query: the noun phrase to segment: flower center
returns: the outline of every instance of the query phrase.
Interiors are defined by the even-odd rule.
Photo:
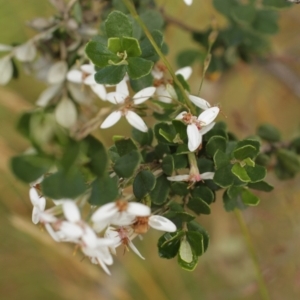
[[[137,217],[135,223],[132,225],[135,233],[139,234],[143,234],[147,232],[149,228],[149,223],[148,225],[149,217]]]

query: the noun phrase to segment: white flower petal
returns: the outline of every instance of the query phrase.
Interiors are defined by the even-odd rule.
[[[143,132],[147,132],[148,130],[147,126],[143,120],[139,115],[132,111],[127,111],[126,115],[125,116],[130,125],[131,125],[137,129]]]
[[[132,242],[133,241],[129,240],[129,246],[133,251],[135,253],[141,258],[144,260],[145,259],[141,254],[139,251]]]
[[[93,65],[91,64],[83,64],[85,65],[81,65],[80,68],[84,73],[89,74],[93,74],[95,73],[95,69]]]
[[[208,126],[203,126],[199,131],[201,135],[203,135],[209,131],[214,127],[215,123],[216,122],[213,122],[207,125]]]
[[[214,121],[214,120],[217,116],[220,110],[219,107],[211,107],[200,114],[198,118],[199,121],[204,124],[207,125]]]
[[[158,230],[169,232],[174,232],[177,230],[176,226],[173,222],[166,218],[162,216],[157,215],[153,215],[149,218],[149,222],[148,222],[151,227]]]
[[[9,57],[7,56],[0,59],[0,85],[4,85],[8,83],[12,77],[13,75],[13,66],[11,61]]]
[[[202,180],[212,180],[213,178],[215,173],[213,172],[207,172],[200,174],[201,181]]]
[[[141,203],[133,202],[129,202],[128,205],[127,212],[130,214],[137,216],[149,216],[151,213],[151,209],[147,206]]]
[[[56,84],[50,86],[40,94],[40,95],[36,102],[36,105],[42,107],[46,107],[49,102],[55,97],[62,88],[62,84]]]
[[[83,81],[83,73],[81,71],[74,69],[75,70],[71,70],[67,73],[66,77],[68,81],[75,83],[82,83]]]
[[[38,207],[36,206],[33,207],[32,216],[32,221],[34,224],[38,224],[39,223],[39,219],[40,211]]]
[[[101,259],[97,257],[97,260],[99,264],[105,272],[109,275],[111,275],[110,271],[109,270],[105,264]]]
[[[187,126],[188,143],[188,147],[191,152],[195,151],[200,145],[202,141],[202,135],[200,134],[198,129],[196,125],[195,124],[191,124]]]
[[[206,110],[211,107],[210,103],[203,99],[199,97],[192,95],[188,95],[188,96],[192,103],[193,103],[198,107],[204,110]]]
[[[68,69],[67,63],[64,61],[59,61],[55,63],[50,67],[50,68],[47,75],[47,79],[48,83],[53,84],[59,83],[65,80]]]
[[[188,113],[185,111],[184,111],[182,112],[175,117],[175,119],[179,120],[183,119],[183,116]]]
[[[33,60],[35,58],[36,54],[36,48],[32,42],[28,42],[15,48],[14,52],[17,59],[22,62],[29,62]]]
[[[29,191],[29,195],[31,202],[33,206],[37,206],[39,202],[40,197],[37,191],[34,187],[31,187]]]
[[[95,211],[91,217],[92,222],[96,223],[110,218],[119,211],[115,203],[114,202],[112,203],[108,203],[103,205]]]
[[[123,79],[123,80],[116,85],[116,93],[118,93],[124,96],[124,98],[128,97],[129,96],[129,92],[126,80],[126,78]]]
[[[113,225],[122,226],[126,226],[134,223],[135,219],[135,215],[132,215],[126,212],[119,212],[113,216],[110,220],[110,224]]]
[[[47,223],[46,222],[45,227],[50,236],[57,242],[59,242],[60,241],[58,236],[54,230],[53,229],[51,225]]]
[[[96,95],[101,99],[104,101],[106,101],[107,95],[105,86],[100,84],[93,84],[95,85],[91,85],[91,88]]]
[[[192,73],[192,68],[188,66],[182,68],[178,70],[177,70],[175,74],[178,75],[178,74],[182,75],[185,80],[187,81],[190,77]]]
[[[108,116],[103,122],[100,127],[101,128],[106,129],[104,128],[108,128],[110,127],[117,123],[120,119],[122,115],[121,111],[115,111],[113,112],[109,115]]]
[[[142,103],[149,99],[151,97],[152,97],[156,90],[156,88],[154,87],[148,87],[141,90],[137,93],[135,94],[133,98],[132,98],[135,105],[137,105]]]
[[[190,177],[190,175],[177,175],[168,177],[166,178],[170,181],[189,181]]]
[[[113,104],[120,104],[124,103],[127,96],[124,94],[123,94],[116,92],[112,92],[107,94],[106,99],[107,100]]]
[[[158,79],[158,80],[162,78],[164,74],[164,72],[159,69],[160,68],[154,67],[151,72],[152,76],[156,79]]]
[[[193,0],[184,0],[185,4],[189,6],[192,4]]]
[[[78,207],[77,206],[74,201],[68,200],[66,200],[62,205],[63,212],[65,216],[66,219],[70,222],[77,222],[81,220],[80,212]]]
[[[98,238],[96,234],[93,229],[88,226],[85,226],[84,231],[84,233],[82,237],[82,240],[87,247],[94,248],[97,246],[97,242]]]
[[[89,85],[94,85],[98,83],[95,81],[94,74],[90,74],[92,75],[89,75],[83,80],[84,84]]]
[[[156,95],[158,100],[164,103],[171,103],[172,101],[172,99],[169,92],[168,91],[165,85],[159,85],[156,89]]]
[[[44,197],[40,197],[39,201],[37,206],[41,212],[45,210],[46,204],[46,199]]]
[[[60,231],[62,234],[63,239],[64,239],[67,241],[77,242],[76,240],[80,238],[83,234],[83,230],[79,225],[65,221],[64,220],[61,224]]]
[[[75,105],[73,101],[68,98],[64,97],[66,98],[61,99],[60,103],[57,106],[55,110],[55,115],[57,123],[61,125],[62,127],[69,128],[73,126],[76,123],[77,119],[77,110]]]

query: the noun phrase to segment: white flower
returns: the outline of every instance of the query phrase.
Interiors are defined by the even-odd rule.
[[[37,188],[31,187],[29,193],[30,199],[33,206],[32,217],[32,221],[34,224],[38,224],[39,223],[41,214],[44,212],[46,205],[46,200],[44,197],[40,197],[36,189]]]
[[[77,110],[75,105],[73,101],[67,97],[63,97],[58,104],[55,109],[55,116],[57,123],[66,128],[70,128],[76,123],[77,119]]]
[[[59,62],[55,62],[50,68],[47,74],[47,80],[49,84],[57,84],[62,82],[65,80],[68,69],[68,66],[66,62],[64,61],[57,61]]]
[[[189,6],[192,4],[193,0],[184,0],[185,4]]]
[[[4,85],[8,83],[12,77],[13,75],[13,65],[11,60],[9,56],[6,56],[0,59],[0,85]]]
[[[145,259],[138,250],[132,242],[132,238],[133,239],[138,235],[134,233],[134,232],[132,228],[128,226],[122,226],[117,229],[113,227],[108,227],[106,231],[105,232],[105,237],[106,237],[114,241],[114,245],[110,248],[113,253],[116,253],[115,247],[116,248],[121,245],[124,245],[125,249],[129,250],[128,247],[132,249],[133,252],[137,254],[140,258]]]
[[[210,130],[212,129],[215,123],[213,121],[217,116],[220,110],[218,107],[210,107],[204,111],[197,117],[189,113],[185,112],[180,113],[175,119],[180,119],[184,121],[187,125],[188,147],[191,152],[192,152],[198,149],[202,142],[202,136]]]
[[[195,105],[203,110],[206,110],[210,108],[211,107],[210,103],[203,99],[199,97],[192,95],[188,95],[189,98]]]
[[[85,64],[80,67],[80,71],[75,69],[71,70],[67,73],[67,80],[74,83],[81,84],[85,84],[90,86],[93,91],[100,99],[105,100],[106,100],[106,90],[104,85],[100,84],[97,83],[94,78],[94,74],[96,73],[93,65],[91,64]]]
[[[132,105],[138,105],[144,102],[154,95],[156,88],[154,87],[148,87],[140,91],[133,96],[132,99],[129,97],[129,93],[126,81],[124,78],[116,87],[116,91],[114,92],[108,93],[106,99],[113,104],[122,106],[117,110],[108,115],[99,128],[108,128],[112,126],[118,122],[122,116],[125,116],[130,125],[143,132],[147,132],[148,128],[142,118],[132,110]]]
[[[97,209],[92,216],[91,219],[94,224],[94,228],[99,232],[109,225],[125,226],[132,224],[137,216],[149,216],[151,212],[150,208],[143,204],[135,202],[129,202],[120,200],[115,202],[106,204]]]

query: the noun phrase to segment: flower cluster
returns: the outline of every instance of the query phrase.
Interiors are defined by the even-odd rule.
[[[90,258],[91,262],[95,264],[99,264],[107,274],[111,274],[107,266],[114,264],[112,254],[116,254],[116,248],[123,245],[126,250],[129,247],[139,256],[144,259],[132,241],[136,236],[146,233],[150,227],[161,231],[172,232],[176,232],[176,226],[169,220],[163,216],[155,215],[151,215],[151,211],[149,207],[141,203],[133,202],[128,202],[124,200],[119,200],[115,202],[106,204],[98,208],[91,216],[88,220],[82,219],[79,207],[75,201],[71,199],[62,199],[58,201],[52,201],[58,205],[46,210],[46,198],[39,194],[39,181],[32,184],[29,194],[31,201],[33,205],[32,220],[34,224],[40,223],[44,225],[47,231],[56,242],[69,242],[77,245],[82,250],[83,254]]]

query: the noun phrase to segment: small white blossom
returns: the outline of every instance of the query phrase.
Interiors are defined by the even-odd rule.
[[[120,105],[120,109],[117,110],[108,115],[99,128],[108,128],[112,126],[118,122],[122,116],[125,116],[130,125],[143,132],[147,132],[148,128],[142,118],[136,113],[132,109],[132,105],[138,105],[144,102],[154,95],[156,88],[154,87],[148,87],[143,89],[137,93],[131,98],[129,97],[129,93],[126,81],[124,78],[116,87],[116,91],[114,92],[108,93],[106,99],[113,104]]]
[[[13,76],[13,65],[10,57],[9,56],[5,56],[0,59],[0,85],[5,85],[10,81]]]
[[[193,1],[194,0],[184,0],[185,4],[189,6],[192,5]]]
[[[151,227],[157,230],[168,232],[175,232],[177,228],[175,224],[168,219],[162,216],[158,215],[150,215],[152,216],[141,217],[137,217],[133,225],[134,232],[138,234],[146,233],[148,231],[149,227]]]
[[[39,223],[41,214],[44,212],[46,205],[46,200],[44,197],[40,197],[36,189],[37,188],[31,187],[29,193],[30,199],[33,206],[32,217],[32,221],[34,224],[38,224]]]

